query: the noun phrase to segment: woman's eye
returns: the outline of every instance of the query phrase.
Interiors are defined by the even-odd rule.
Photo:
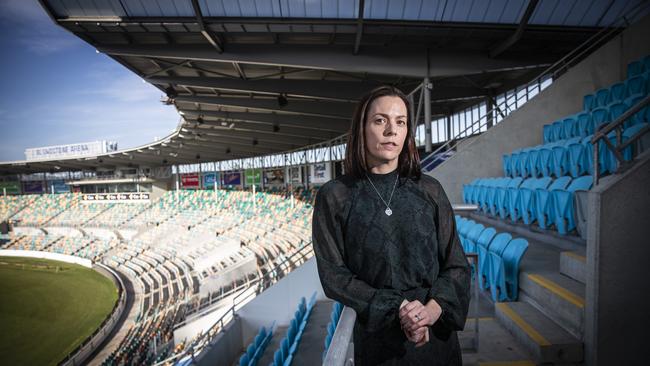
[[[398,124],[403,125],[407,124],[405,123],[407,122],[403,120],[399,120],[398,123]]]
[[[377,123],[384,123],[385,121],[385,119],[381,118],[379,118],[374,121]]]

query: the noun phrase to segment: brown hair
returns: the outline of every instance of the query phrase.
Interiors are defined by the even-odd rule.
[[[402,150],[398,158],[398,172],[401,177],[413,177],[418,180],[421,175],[420,160],[418,151],[415,144],[415,132],[410,119],[410,104],[405,94],[394,86],[381,86],[371,91],[361,99],[355,111],[349,133],[347,145],[345,161],[344,160],[345,173],[358,178],[364,177],[367,172],[365,132],[366,118],[367,110],[374,100],[380,97],[387,96],[399,97],[405,104],[407,111],[407,133]]]

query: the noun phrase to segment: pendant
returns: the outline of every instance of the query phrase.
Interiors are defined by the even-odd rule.
[[[389,208],[388,207],[385,211],[385,213],[387,216],[391,216],[392,214],[392,210]]]

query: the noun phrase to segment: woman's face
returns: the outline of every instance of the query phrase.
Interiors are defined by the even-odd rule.
[[[365,127],[366,155],[367,163],[371,166],[386,163],[397,162],[399,155],[402,150],[408,129],[407,120],[407,109],[405,104],[402,99],[396,96],[383,96],[374,100],[368,108]]]

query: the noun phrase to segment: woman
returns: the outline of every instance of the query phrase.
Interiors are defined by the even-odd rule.
[[[360,103],[353,119],[345,159],[345,174],[323,185],[317,194],[313,216],[313,241],[319,274],[326,296],[354,309],[357,314],[353,337],[355,365],[462,365],[461,352],[455,331],[463,330],[469,303],[470,272],[468,264],[458,238],[451,206],[439,182],[427,175],[421,175],[412,126],[408,118],[409,102],[402,92],[393,87],[380,87],[369,93]]]

